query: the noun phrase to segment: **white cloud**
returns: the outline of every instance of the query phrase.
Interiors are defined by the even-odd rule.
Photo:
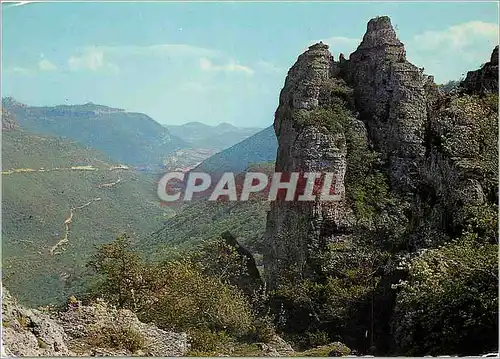
[[[494,46],[498,44],[498,39],[499,33],[498,24],[479,21],[471,21],[451,26],[446,29],[438,31],[426,31],[420,34],[415,35],[411,39],[404,41],[408,60],[418,66],[424,66],[426,73],[435,76],[436,82],[441,83],[451,80],[456,80],[466,75],[467,71],[478,69],[482,63],[489,61],[490,56]]]
[[[38,63],[38,69],[41,71],[53,71],[57,70],[57,66],[42,56],[42,57]]]
[[[3,70],[3,71],[5,74],[24,75],[29,75],[33,73],[30,69],[23,67],[16,66],[12,67],[8,67]]]
[[[92,50],[83,54],[80,56],[71,56],[68,61],[68,64],[71,70],[79,70],[86,69],[90,70],[95,71],[102,67],[104,64],[104,53],[101,51]]]
[[[68,65],[69,69],[73,71],[88,70],[92,71],[109,70],[113,72],[118,72],[119,70],[118,66],[110,62],[105,61],[104,51],[100,49],[96,48],[86,48],[83,53],[79,55],[75,55],[71,56],[68,60]]]
[[[461,51],[470,46],[475,44],[478,39],[483,40],[490,41],[492,44],[498,42],[498,37],[499,33],[498,24],[490,23],[479,21],[472,21],[452,26],[445,30],[441,31],[427,31],[414,37],[412,41],[412,46],[419,50],[428,51],[442,50],[444,48]]]
[[[249,67],[239,64],[233,60],[229,60],[229,62],[225,65],[216,65],[212,63],[213,62],[206,58],[201,58],[199,62],[200,68],[204,71],[219,72],[217,71],[224,72],[235,73],[239,72],[250,76],[254,74],[254,70]]]
[[[268,73],[281,74],[286,73],[286,69],[284,68],[279,67],[267,61],[261,60],[257,62],[256,66],[261,70],[264,72]]]

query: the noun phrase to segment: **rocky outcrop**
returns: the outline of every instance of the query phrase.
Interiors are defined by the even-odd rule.
[[[428,115],[428,153],[424,165],[418,170],[424,184],[432,189],[434,200],[442,213],[453,219],[446,224],[452,231],[462,227],[461,219],[467,206],[480,206],[487,203],[497,203],[498,197],[498,45],[493,51],[490,61],[476,71],[470,71],[467,77],[456,91],[442,96],[432,105]]]
[[[288,73],[275,116],[274,127],[278,141],[276,172],[327,172],[334,173],[339,201],[276,201],[271,203],[264,239],[264,262],[267,287],[275,294],[272,306],[287,325],[284,330],[304,331],[315,326],[303,322],[311,319],[316,326],[324,323],[310,302],[304,301],[299,309],[295,302],[304,298],[301,284],[309,280],[321,286],[329,275],[336,279],[336,268],[327,273],[325,256],[331,243],[359,242],[367,238],[374,238],[392,247],[391,251],[416,251],[437,246],[461,235],[469,219],[477,220],[474,214],[486,210],[496,212],[498,197],[498,47],[494,50],[491,60],[480,69],[469,73],[460,90],[445,94],[439,90],[433,79],[407,60],[404,45],[399,41],[388,17],[384,16],[369,20],[366,33],[356,51],[347,59],[342,55],[337,63],[324,43],[315,44],[300,56]],[[387,293],[396,277],[389,261],[387,272],[377,290]],[[369,161],[364,162],[356,151],[369,145]],[[390,299],[386,299],[383,316],[391,317]],[[381,323],[376,335],[387,336],[388,328]],[[297,293],[291,293],[280,294],[280,288],[297,288]],[[364,172],[353,166],[353,160],[370,170]],[[337,254],[351,260],[357,260],[353,254]],[[496,242],[493,234],[483,240]],[[291,324],[294,317],[302,319]]]
[[[9,356],[67,356],[74,355],[69,350],[66,344],[67,336],[61,326],[53,319],[48,315],[38,310],[23,308],[10,294],[5,288],[2,288],[2,342],[5,353]]]
[[[265,343],[256,343],[260,350],[259,355],[269,357],[273,357],[294,356],[295,352],[291,345],[283,339],[277,335],[273,335],[269,342]]]
[[[461,85],[461,86],[467,93],[472,94],[498,93],[499,89],[498,73],[499,71],[499,46],[497,45],[494,49],[491,56],[490,61],[483,64],[481,68],[477,70],[468,72],[466,78]]]
[[[332,172],[336,182],[335,192],[340,196],[339,201],[320,201],[308,202],[279,200],[272,203],[267,220],[266,242],[268,251],[264,257],[267,283],[270,288],[276,288],[299,275],[303,278],[317,279],[321,275],[320,270],[321,254],[327,246],[328,242],[348,231],[352,224],[352,213],[346,202],[344,183],[347,148],[343,124],[356,122],[347,109],[351,92],[343,80],[339,78],[340,64],[335,62],[326,45],[321,42],[310,47],[304,54],[300,55],[295,65],[290,69],[280,96],[279,106],[276,112],[274,126],[279,145],[276,162],[276,172],[285,173],[281,181],[286,181],[286,175],[295,172]]]
[[[368,22],[367,29],[362,41],[355,52],[351,54],[348,64],[348,69],[345,75],[349,83],[353,87],[356,101],[356,106],[360,113],[360,117],[367,126],[370,139],[376,150],[382,153],[384,159],[388,161],[393,186],[403,191],[415,191],[416,171],[425,153],[424,134],[427,115],[425,87],[432,79],[423,74],[423,69],[417,67],[406,60],[406,53],[403,43],[398,39],[389,19],[386,15],[372,19]]]
[[[3,349],[8,356],[127,356],[132,354],[146,356],[184,356],[189,349],[186,333],[179,333],[167,332],[158,328],[154,325],[140,322],[135,314],[128,310],[119,310],[102,302],[97,301],[93,306],[83,306],[76,300],[71,303],[66,312],[45,311],[30,309],[21,306],[3,287],[2,298],[2,324],[3,330],[2,337]]]

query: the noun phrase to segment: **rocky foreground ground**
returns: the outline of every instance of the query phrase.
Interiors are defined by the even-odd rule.
[[[189,355],[190,346],[189,337],[186,333],[176,333],[163,330],[154,325],[141,322],[134,313],[129,310],[115,308],[102,301],[96,301],[92,306],[85,306],[76,301],[70,301],[66,311],[61,312],[47,309],[30,309],[23,306],[4,288],[2,288],[2,357],[37,356],[147,356],[161,357],[182,356]],[[279,336],[275,336],[269,343],[256,343],[247,347],[260,356],[289,356],[294,354],[293,348]],[[218,356],[228,356],[222,353]]]
[[[184,333],[165,332],[154,325],[140,322],[135,314],[128,310],[119,310],[110,306],[103,302],[97,302],[92,306],[69,305],[67,311],[58,312],[30,309],[24,307],[3,288],[2,295],[2,351],[8,356],[98,356],[121,355],[162,356],[183,356],[189,351],[188,336]]]

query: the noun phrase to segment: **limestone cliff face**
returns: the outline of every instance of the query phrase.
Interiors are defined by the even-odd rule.
[[[388,17],[383,16],[370,20],[361,44],[347,61],[342,55],[337,63],[325,44],[315,44],[300,56],[288,73],[275,116],[274,126],[278,142],[276,172],[307,172],[314,171],[333,172],[339,181],[337,188],[342,200],[334,202],[273,202],[268,215],[265,239],[267,251],[264,256],[266,280],[270,289],[279,288],[281,283],[297,283],[305,279],[322,280],[322,259],[329,243],[351,238],[356,229],[357,223],[348,194],[349,156],[357,147],[349,146],[348,129],[361,139],[361,143],[368,143],[379,155],[377,170],[387,176],[391,193],[402,199],[408,224],[406,229],[408,249],[412,250],[438,244],[437,240],[431,244],[423,242],[447,236],[453,227],[459,228],[463,206],[496,203],[498,179],[498,112],[488,94],[498,94],[498,46],[494,51],[490,62],[477,71],[469,72],[460,92],[453,94],[441,94],[431,76],[425,75],[421,69],[407,61],[404,45],[399,41]]]
[[[430,78],[423,74],[423,70],[417,67],[406,60],[406,52],[403,44],[399,41],[388,17],[384,16],[373,19],[368,22],[366,34],[355,52],[350,55],[347,77],[350,85],[354,88],[356,105],[359,110],[361,118],[366,125],[373,145],[389,162],[392,184],[404,191],[411,191],[415,189],[415,178],[416,170],[425,153],[424,138],[425,123],[427,115],[425,91],[425,87]]]
[[[423,182],[427,182],[433,189],[436,202],[441,203],[447,213],[454,218],[454,223],[459,219],[464,206],[479,206],[488,202],[496,204],[498,197],[498,45],[493,51],[490,62],[486,63],[482,68],[468,73],[467,77],[461,84],[458,92],[452,94],[440,96],[431,108],[428,114],[428,130],[429,146],[425,164],[419,171]]]
[[[473,94],[488,93],[498,93],[499,88],[498,85],[499,57],[499,46],[497,45],[493,51],[489,62],[485,63],[480,69],[473,71],[469,71],[466,78],[462,84],[462,87],[469,93]]]
[[[338,130],[329,130],[322,123],[315,123],[322,109],[328,108],[333,100],[346,101],[331,91],[339,89],[350,92],[342,79],[338,78],[340,64],[335,62],[326,45],[320,43],[312,46],[298,58],[297,62],[290,70],[280,95],[280,102],[276,113],[274,125],[279,145],[276,163],[276,172],[332,172],[337,180],[336,192],[341,196],[341,200],[333,202],[289,202],[281,201],[273,202],[268,217],[266,239],[269,251],[265,257],[266,272],[268,276],[268,285],[273,288],[279,287],[282,280],[292,280],[297,276],[313,278],[320,274],[318,270],[321,254],[328,242],[337,236],[347,232],[352,225],[352,215],[345,198],[344,180],[346,169],[346,137],[340,126]],[[332,121],[341,120],[334,117],[342,115],[333,115]],[[343,119],[355,122],[353,118]]]

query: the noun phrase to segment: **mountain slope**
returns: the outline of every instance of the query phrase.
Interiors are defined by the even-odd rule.
[[[85,146],[93,147],[103,152],[117,162],[129,164],[150,164],[161,165],[167,155],[178,149],[187,147],[186,143],[179,138],[170,134],[168,130],[145,114],[125,112],[124,110],[90,103],[81,105],[46,107],[34,107],[23,105],[11,98],[5,98],[2,105],[10,112],[14,114],[17,120],[23,127],[31,132],[65,137],[76,141]]]
[[[202,148],[218,150],[222,150],[234,145],[253,135],[261,130],[260,128],[239,128],[227,123],[222,123],[216,126],[211,126],[198,122],[192,122],[181,125],[169,125],[165,126],[173,135],[178,137],[187,142],[194,148]]]
[[[251,194],[248,201],[237,201],[233,202],[223,201],[209,201],[205,198],[195,201],[185,203],[181,208],[177,210],[175,215],[166,220],[162,228],[152,236],[141,243],[140,247],[145,253],[149,253],[153,259],[160,260],[172,253],[173,249],[192,249],[204,241],[214,238],[228,231],[238,238],[238,242],[248,248],[256,257],[257,262],[261,263],[259,253],[262,253],[261,240],[265,227],[266,216],[269,206],[266,191]],[[274,162],[251,164],[245,171],[235,176],[237,186],[243,184],[244,176],[246,171],[266,173],[269,177],[274,171]]]
[[[196,167],[193,171],[204,172],[215,174],[219,174],[225,172],[230,172],[239,173],[245,170],[250,164],[255,163],[274,161],[276,156],[277,146],[277,142],[273,127],[271,126],[244,140],[231,147],[212,156]]]
[[[77,284],[84,265],[95,244],[107,242],[125,232],[138,241],[152,232],[173,212],[170,208],[161,207],[156,197],[155,178],[131,170],[124,166],[114,166],[110,160],[95,150],[84,148],[77,143],[48,136],[34,135],[21,129],[2,133],[2,214],[3,268],[4,281],[21,300],[32,305],[46,304],[65,298]]]

